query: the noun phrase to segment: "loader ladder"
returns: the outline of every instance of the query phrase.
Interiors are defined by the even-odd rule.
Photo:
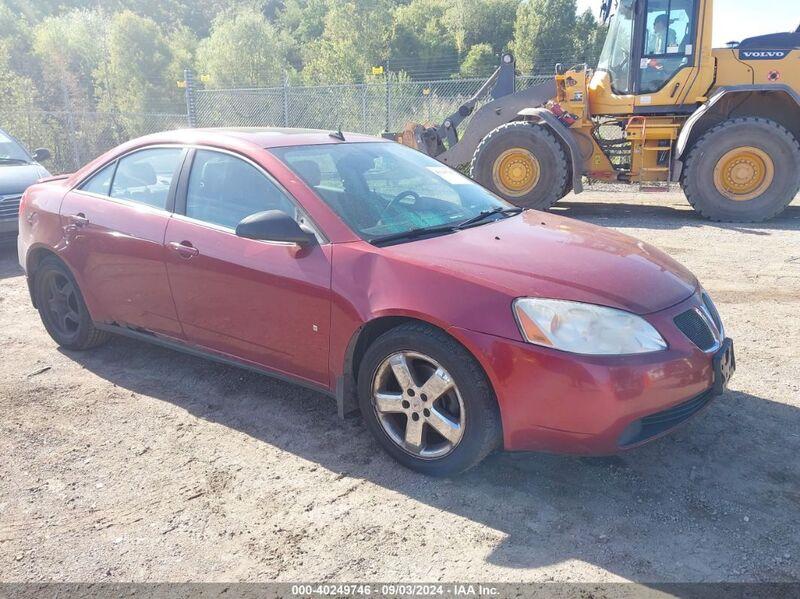
[[[625,131],[635,130],[637,125],[641,123],[640,143],[633,146],[632,152],[640,151],[639,164],[639,192],[668,192],[671,188],[671,177],[672,151],[674,137],[677,133],[679,125],[672,123],[658,123],[659,134],[653,137],[648,137],[648,117],[637,115],[629,118]],[[632,163],[636,164],[636,160],[632,158]]]

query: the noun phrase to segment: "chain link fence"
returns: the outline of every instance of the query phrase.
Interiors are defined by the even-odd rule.
[[[401,130],[408,121],[437,123],[453,112],[466,100],[476,93],[486,80],[477,79],[451,79],[420,81],[388,81],[384,83],[373,83],[315,86],[294,86],[288,85],[266,88],[238,89],[194,89],[191,85],[186,89],[195,109],[194,124],[201,127],[232,126],[270,126],[333,129],[339,127],[344,130],[370,134],[376,134],[385,130]],[[552,76],[519,76],[516,88],[521,89],[531,85],[552,80]]]
[[[116,113],[22,110],[0,106],[0,127],[18,139],[30,150],[41,147],[49,149],[53,157],[43,165],[53,173],[71,172],[108,150],[135,137],[159,131],[187,127],[187,114],[143,113]]]
[[[247,89],[198,89],[191,74],[186,75],[186,113],[143,113],[48,111],[0,104],[0,127],[19,139],[31,150],[40,147],[48,148],[54,156],[44,165],[53,173],[71,172],[102,153],[130,139],[153,132],[188,127],[245,126],[270,126],[333,129],[339,127],[345,130],[370,134],[400,130],[410,121],[429,123],[440,122],[477,91],[486,79],[448,79],[421,81],[393,81],[370,83],[315,86],[283,86]],[[553,76],[518,76],[517,89],[551,80]]]

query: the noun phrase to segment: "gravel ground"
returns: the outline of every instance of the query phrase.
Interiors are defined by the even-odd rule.
[[[607,459],[585,459],[537,454],[495,454],[469,473],[451,480],[432,480],[403,469],[383,454],[357,418],[339,422],[333,402],[300,387],[121,338],[89,353],[62,352],[48,337],[29,301],[13,247],[0,252],[0,581],[377,580],[432,581],[800,581],[800,342],[800,207],[797,202],[775,221],[759,226],[714,225],[698,219],[680,196],[590,193],[564,202],[559,213],[618,229],[659,246],[694,271],[714,297],[737,345],[738,370],[729,392],[677,433],[631,453]]]

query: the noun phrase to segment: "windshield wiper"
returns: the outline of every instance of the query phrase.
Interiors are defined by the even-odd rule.
[[[487,218],[495,214],[516,215],[523,211],[525,208],[513,207],[498,207],[490,210],[484,210],[477,215],[455,225],[444,225],[428,227],[414,228],[407,231],[372,238],[367,241],[377,245],[395,241],[408,240],[416,239],[428,235],[442,234],[455,232],[475,225]]]
[[[525,209],[518,207],[497,207],[497,208],[482,211],[478,214],[458,224],[455,228],[457,231],[479,223],[491,216],[497,214],[515,215],[520,213]]]
[[[0,164],[13,164],[18,163],[25,164],[29,164],[28,160],[18,158],[0,157]]]
[[[454,232],[458,229],[452,225],[445,225],[443,226],[436,226],[415,228],[402,232],[375,237],[368,240],[371,243],[378,245],[390,242],[396,241],[416,239],[424,236]]]

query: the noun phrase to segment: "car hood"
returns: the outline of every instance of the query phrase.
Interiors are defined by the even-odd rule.
[[[645,243],[609,229],[537,211],[529,210],[517,216],[442,236],[391,246],[383,249],[399,258],[416,262],[423,268],[432,269],[471,280],[504,292],[511,297],[530,296],[594,303],[642,314],[658,311],[679,303],[692,295],[698,287],[697,279],[686,269],[664,253]]]
[[[0,196],[4,195],[21,194],[28,187],[41,178],[48,176],[50,175],[41,165],[35,164],[15,165],[0,165]]]

